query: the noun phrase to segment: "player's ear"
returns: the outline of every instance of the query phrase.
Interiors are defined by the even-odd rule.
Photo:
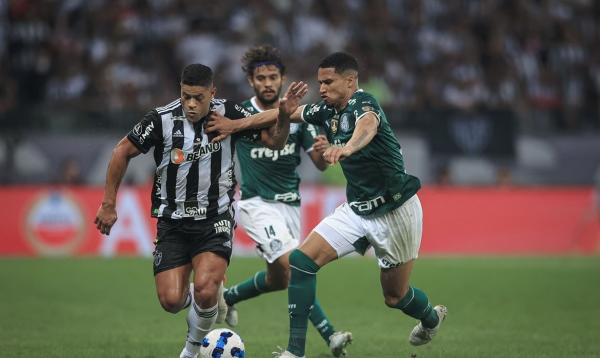
[[[247,80],[249,84],[253,89],[254,87],[254,85],[252,79],[254,78],[251,76],[247,76]]]
[[[212,85],[211,88],[210,92],[211,100],[214,99],[216,92],[216,86]]]

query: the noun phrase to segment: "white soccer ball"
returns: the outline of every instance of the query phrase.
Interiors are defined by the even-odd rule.
[[[221,328],[219,329],[215,329],[209,332],[204,338],[202,342],[199,354],[199,358],[244,358],[245,350],[244,344],[240,336],[230,329]]]

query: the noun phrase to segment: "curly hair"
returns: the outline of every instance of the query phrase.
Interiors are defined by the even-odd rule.
[[[254,70],[258,67],[265,65],[274,65],[278,67],[282,76],[285,74],[285,68],[278,49],[269,45],[261,45],[249,49],[243,56],[241,60],[242,64],[242,70],[250,77],[254,75]]]

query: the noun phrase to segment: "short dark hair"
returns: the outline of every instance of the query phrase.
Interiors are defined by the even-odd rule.
[[[185,67],[182,72],[181,77],[181,84],[193,86],[197,86],[208,87],[212,85],[213,81],[213,73],[210,67],[200,64],[190,64]]]
[[[278,49],[269,45],[261,45],[248,49],[241,59],[242,63],[242,69],[248,76],[252,77],[256,68],[265,65],[274,65],[278,67],[282,76],[285,74],[285,68]]]
[[[336,52],[329,55],[323,59],[319,65],[319,68],[334,68],[336,73],[342,73],[348,70],[358,71],[358,63],[356,59],[352,55],[342,52]]]

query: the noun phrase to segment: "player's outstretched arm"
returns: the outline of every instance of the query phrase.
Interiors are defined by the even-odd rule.
[[[97,212],[95,223],[99,231],[103,234],[108,235],[112,227],[117,220],[116,203],[117,192],[128,165],[129,160],[142,152],[126,137],[117,144],[113,150],[111,159],[108,166],[103,200]]]
[[[302,82],[292,82],[288,88],[283,98],[280,99],[279,104],[279,114],[277,118],[277,122],[266,130],[262,130],[261,135],[261,141],[268,147],[272,149],[283,149],[287,141],[290,127],[290,118],[295,112],[298,109],[300,100],[307,94],[308,86]]]
[[[377,133],[379,119],[372,113],[366,113],[358,122],[351,138],[343,147],[332,146],[325,150],[323,157],[328,163],[333,164],[355,153],[366,146],[374,137]]]
[[[239,132],[256,129],[262,129],[271,128],[276,122],[281,109],[281,104],[279,109],[275,109],[267,110],[239,120],[232,120],[215,112],[210,113],[205,129],[207,133],[212,133],[217,135],[210,142],[216,142],[221,141],[233,134]],[[297,103],[293,110],[289,116],[293,122],[302,122],[300,108],[298,108],[299,100],[305,96],[308,90],[308,86],[302,82],[293,82],[288,88],[285,98],[289,95],[294,97],[287,97],[289,102],[291,98],[293,103]],[[294,93],[290,93],[293,87]]]
[[[212,141],[213,142],[221,141],[235,133],[255,129],[268,128],[276,123],[278,114],[278,109],[272,109],[238,120],[232,120],[215,112],[211,112],[205,127],[206,132],[216,134]]]

